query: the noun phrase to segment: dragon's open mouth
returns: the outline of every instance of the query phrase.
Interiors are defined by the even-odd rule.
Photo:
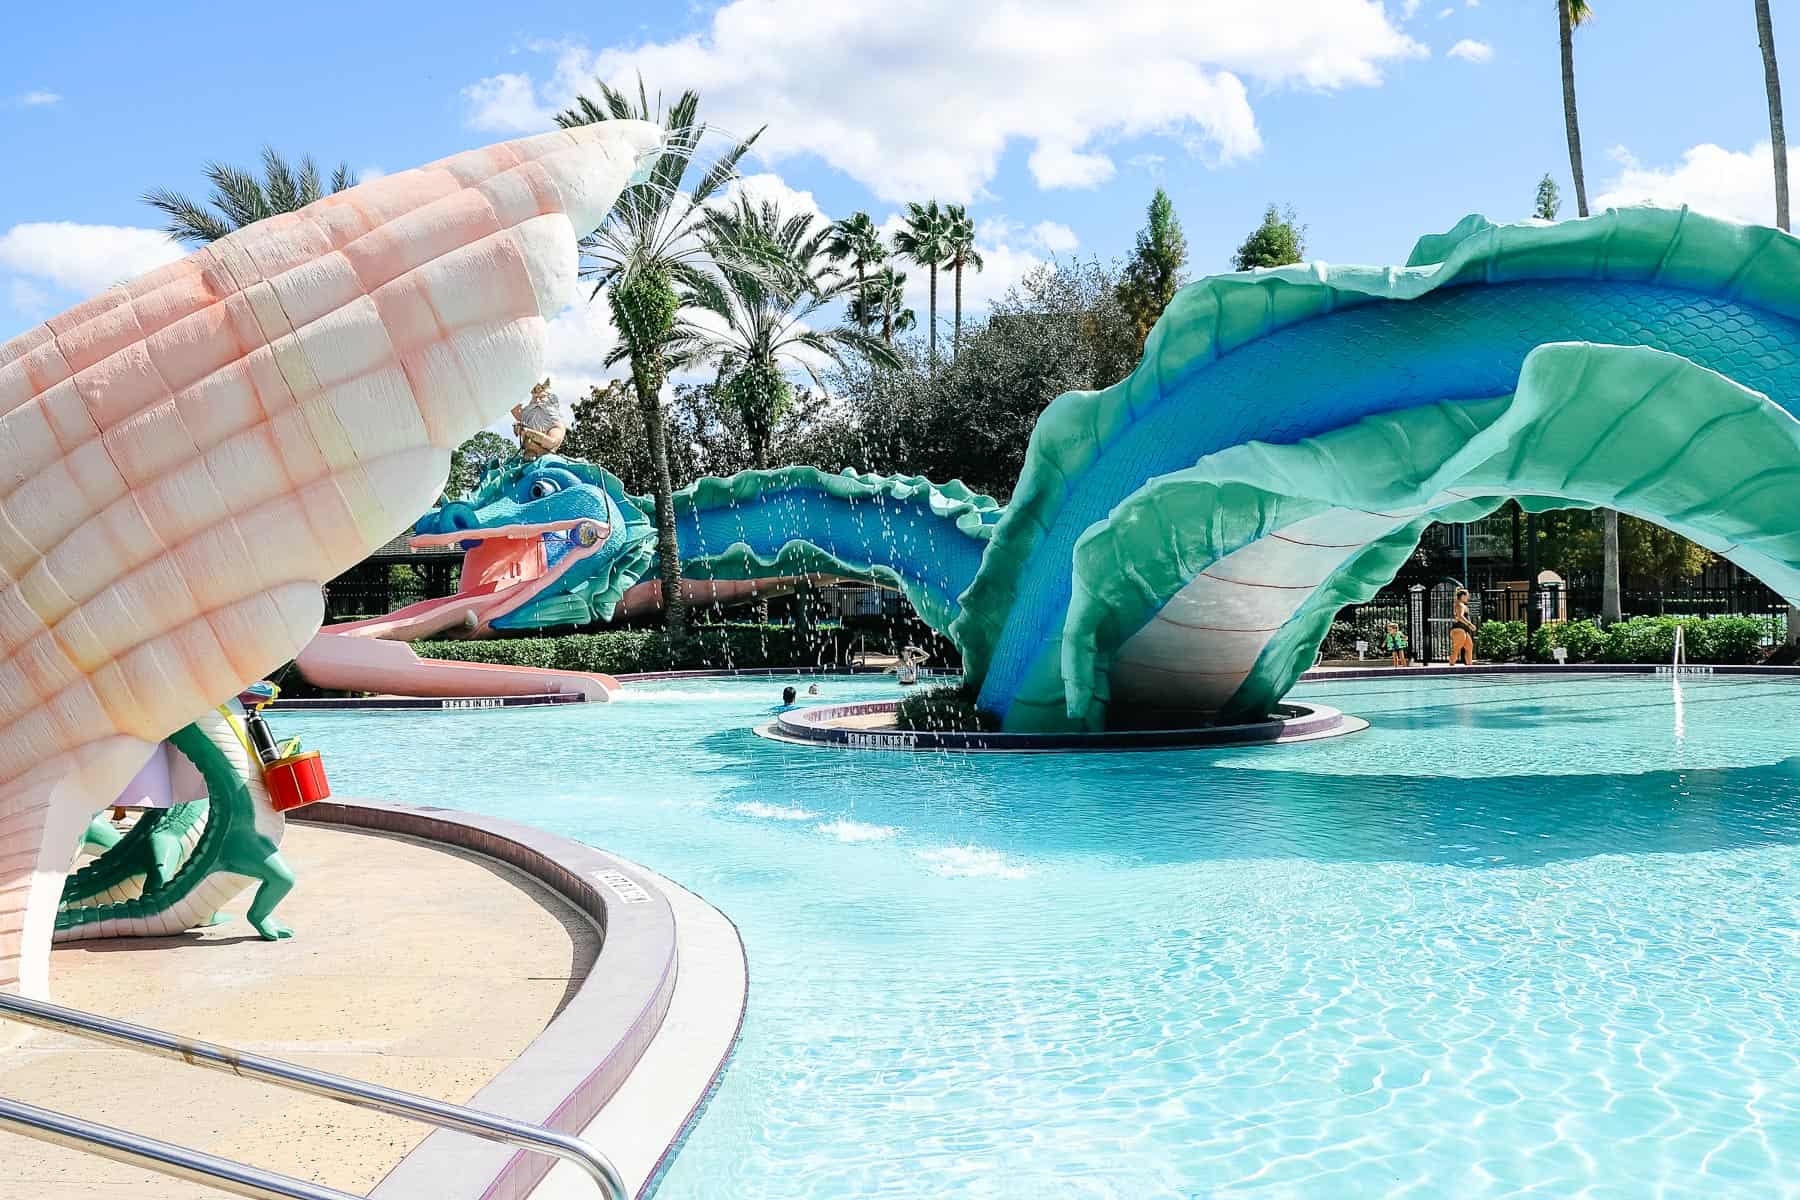
[[[584,518],[415,535],[410,544],[415,549],[460,545],[465,550],[459,591],[451,597],[414,606],[407,610],[421,620],[433,613],[455,614],[454,619],[466,622],[471,614],[477,627],[485,627],[532,601],[577,563],[591,556],[605,545],[611,529],[607,523]]]

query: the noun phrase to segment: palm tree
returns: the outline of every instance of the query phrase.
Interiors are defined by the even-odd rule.
[[[856,212],[851,217],[832,223],[823,251],[834,261],[850,260],[856,275],[856,289],[851,299],[853,308],[865,292],[867,269],[881,265],[888,255],[872,218],[865,212]],[[865,335],[869,332],[868,312],[859,317],[853,315]]]
[[[879,321],[882,328],[882,341],[891,343],[894,335],[912,329],[916,323],[915,312],[904,305],[904,294],[907,275],[889,266],[883,266],[863,287],[861,294],[850,299],[848,309],[850,318],[865,329]]]
[[[948,227],[946,216],[935,199],[925,206],[913,201],[908,204],[903,227],[894,234],[895,251],[915,263],[928,268],[930,281],[928,314],[929,326],[929,361],[934,367],[937,361],[936,338],[937,268],[946,260]]]
[[[1574,76],[1572,30],[1593,17],[1591,6],[1586,0],[1556,0],[1559,24],[1565,130],[1577,202],[1578,216],[1589,216],[1581,151]]]
[[[1775,183],[1776,225],[1783,230],[1789,230],[1789,183],[1779,75],[1768,0],[1755,0],[1755,12],[1759,43],[1762,55],[1770,123]]]
[[[1592,6],[1585,0],[1556,0],[1558,14],[1565,130],[1579,217],[1589,216],[1581,149],[1574,77],[1572,31],[1593,17]],[[1618,512],[1606,507],[1603,511],[1603,534],[1602,619],[1608,623],[1620,620],[1621,612]]]
[[[1789,180],[1779,74],[1768,0],[1755,0],[1755,17],[1763,64],[1767,102],[1769,110],[1775,193],[1775,219],[1777,227],[1783,230],[1790,230]],[[1792,644],[1800,640],[1800,607],[1789,605],[1787,609],[1787,643]]]
[[[667,625],[672,638],[680,642],[686,630],[665,421],[660,392],[667,378],[681,301],[676,285],[692,285],[705,277],[706,247],[697,235],[706,222],[706,203],[718,197],[736,175],[738,163],[763,130],[728,147],[684,193],[683,189],[707,127],[697,121],[698,95],[688,90],[664,113],[660,100],[652,107],[640,76],[636,101],[599,79],[599,102],[584,95],[555,119],[562,129],[612,120],[646,120],[662,124],[665,130],[663,149],[644,180],[627,187],[601,226],[581,239],[581,276],[594,282],[594,295],[606,292],[619,343],[606,362],[628,361],[652,458],[660,572]]]
[[[984,269],[984,261],[974,245],[975,231],[974,223],[962,205],[949,205],[946,209],[945,263],[954,273],[954,315],[952,353],[953,361],[959,349],[962,309],[962,285],[964,267],[970,267],[978,272]]]
[[[811,214],[784,216],[774,202],[756,203],[740,194],[734,207],[707,211],[700,237],[712,257],[713,271],[683,280],[682,307],[710,319],[678,321],[673,342],[682,362],[708,361],[717,364],[717,393],[738,414],[744,428],[753,468],[768,468],[774,429],[794,397],[788,372],[797,367],[824,389],[818,370],[821,357],[843,365],[845,352],[856,351],[882,366],[898,366],[898,359],[884,342],[848,325],[816,331],[805,323],[824,306],[840,301],[859,284],[832,271],[827,248],[836,226],[817,227]]]
[[[321,198],[324,192],[316,163],[309,155],[295,168],[270,146],[262,151],[263,177],[260,181],[252,171],[218,162],[208,162],[203,172],[212,185],[210,206],[170,189],[154,188],[143,193],[141,199],[169,217],[163,230],[185,245],[196,247],[219,240],[238,229],[276,214],[294,211]],[[329,193],[341,192],[357,184],[357,179],[346,163],[341,161],[329,180]]]

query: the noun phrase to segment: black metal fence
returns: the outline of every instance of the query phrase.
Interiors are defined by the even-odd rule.
[[[386,615],[401,607],[440,595],[450,595],[454,591],[429,587],[423,581],[335,580],[324,586],[325,620],[329,623]]]
[[[1340,610],[1322,653],[1329,657],[1354,656],[1356,642],[1364,642],[1364,655],[1378,658],[1390,622],[1407,635],[1411,657],[1423,662],[1448,661],[1451,608],[1457,581],[1443,578],[1430,586],[1419,584],[1385,590],[1369,601]],[[1623,617],[1646,616],[1694,617],[1744,615],[1770,618],[1763,645],[1777,645],[1785,636],[1786,603],[1778,593],[1752,580],[1742,586],[1657,590],[1631,590],[1620,593]],[[1471,590],[1469,615],[1477,623],[1487,620],[1521,621],[1531,624],[1596,617],[1600,611],[1599,590],[1578,584],[1571,588],[1545,584],[1537,589],[1494,587]]]

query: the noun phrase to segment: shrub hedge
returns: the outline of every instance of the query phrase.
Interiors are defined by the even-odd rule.
[[[1479,625],[1476,637],[1476,654],[1479,659],[1498,662],[1516,660],[1523,655],[1527,640],[1527,627],[1524,621],[1491,620]]]
[[[833,666],[850,642],[835,626],[816,626],[805,631],[793,626],[750,624],[719,624],[692,627],[685,645],[676,652],[663,630],[621,630],[560,636],[413,642],[413,649],[423,658],[613,674],[666,670]]]
[[[1671,660],[1676,626],[1684,627],[1687,659],[1696,663],[1739,664],[1760,662],[1766,654],[1765,641],[1779,631],[1770,617],[1723,615],[1703,618],[1643,617],[1628,618],[1602,630],[1592,619],[1543,624],[1529,640],[1529,656],[1532,661],[1552,662],[1555,647],[1567,649],[1567,661],[1664,664]],[[1527,648],[1524,622],[1488,621],[1480,627],[1477,637],[1477,656],[1496,662],[1524,658]]]

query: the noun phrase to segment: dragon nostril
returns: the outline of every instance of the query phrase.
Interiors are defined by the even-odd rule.
[[[475,512],[469,505],[459,502],[454,502],[444,506],[441,512],[440,521],[445,532],[467,530],[476,528],[478,524]]]

